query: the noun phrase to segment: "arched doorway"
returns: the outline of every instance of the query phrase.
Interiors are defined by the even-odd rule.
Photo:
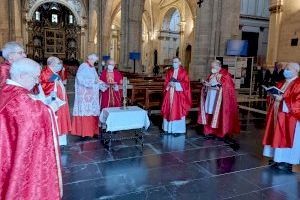
[[[63,60],[68,61],[74,61],[79,59],[80,53],[79,49],[80,45],[80,27],[78,24],[74,14],[71,10],[64,5],[56,2],[50,2],[40,5],[34,12],[31,21],[28,22],[28,41],[27,48],[28,56],[40,62],[45,62],[46,59],[51,56],[56,56]]]
[[[154,65],[155,67],[158,63],[158,53],[156,49],[154,51]]]
[[[189,71],[189,66],[191,61],[191,57],[192,47],[193,46],[189,45],[186,47],[185,58],[185,66],[187,71]]]

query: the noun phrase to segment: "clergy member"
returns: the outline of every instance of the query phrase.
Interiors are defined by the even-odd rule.
[[[121,106],[122,98],[122,80],[123,78],[120,72],[116,69],[115,68],[115,63],[113,60],[109,60],[107,68],[101,73],[100,80],[102,80],[106,85],[106,90],[102,92],[101,101],[101,111],[103,108],[112,107],[119,107]]]
[[[3,49],[2,50],[2,56],[4,57],[5,61],[4,63],[0,64],[0,89],[5,85],[6,81],[9,77],[9,71],[12,63],[18,59],[26,57],[26,54],[23,47],[19,44],[16,42],[9,42],[5,44]]]
[[[271,94],[271,99],[269,108],[267,116],[267,123],[264,138],[263,137],[264,150],[263,155],[267,157],[271,157],[275,162],[273,166],[279,169],[290,171],[292,171],[292,164],[300,164],[300,79],[298,76],[299,70],[299,64],[295,63],[289,63],[285,69],[284,72],[285,81],[279,82],[277,86],[283,93],[282,95]]]
[[[6,84],[0,91],[0,125],[1,129],[0,140],[0,200],[31,199],[44,199],[59,200],[62,196],[62,180],[58,141],[58,136],[55,116],[51,109],[40,101],[35,99],[30,92],[34,85],[39,82],[40,69],[40,65],[34,61],[26,58],[22,58],[14,62],[10,69],[10,79],[7,79]]]
[[[100,113],[99,96],[99,89],[103,90],[106,89],[105,84],[99,78],[94,65],[98,59],[95,53],[88,56],[88,60],[80,65],[76,75],[75,84],[75,99],[74,103],[72,125],[72,129],[71,134],[78,135],[83,137],[87,136],[92,137],[99,134],[99,117]]]
[[[173,66],[166,74],[163,92],[164,97],[162,106],[163,126],[163,130],[167,133],[181,134],[186,132],[186,122],[185,120],[191,106],[191,97],[190,82],[188,74],[184,68],[181,64],[180,60],[177,58],[173,58]]]
[[[47,97],[52,96],[50,97],[54,100],[57,98],[65,102],[65,104],[59,108],[56,112],[59,130],[60,131],[59,136],[60,145],[67,145],[67,138],[66,134],[68,134],[71,130],[71,122],[67,95],[66,90],[62,81],[59,75],[58,76],[58,72],[62,70],[63,67],[60,59],[56,57],[49,57],[47,60],[47,66],[42,70],[40,78],[40,82],[45,95]]]
[[[221,138],[232,139],[233,134],[238,134],[240,131],[240,126],[237,100],[235,92],[235,86],[230,73],[226,70],[221,68],[221,64],[219,60],[214,60],[211,64],[211,74],[205,82],[203,80],[203,86],[201,91],[200,102],[200,109],[198,119],[198,123],[204,125],[204,135],[212,135]]]

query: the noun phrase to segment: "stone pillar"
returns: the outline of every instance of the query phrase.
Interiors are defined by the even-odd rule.
[[[89,20],[88,34],[88,53],[96,53],[97,51],[97,45],[96,45],[94,40],[98,29],[97,16],[97,11],[98,5],[97,1],[93,0],[90,0],[89,3],[89,9],[88,16]],[[98,38],[98,35],[97,36]]]
[[[179,52],[179,58],[180,58],[182,63],[185,63],[185,54],[184,56],[185,50],[185,28],[186,22],[184,21],[183,20],[180,24],[180,37]]]
[[[268,47],[266,63],[269,65],[273,65],[277,60],[278,56],[278,49],[279,39],[280,29],[282,17],[282,1],[275,0],[271,0],[270,5],[270,9],[269,7],[270,13],[270,19],[269,28]]]
[[[4,12],[0,12],[0,44],[0,48],[2,49],[5,43],[10,40],[9,35],[9,12],[5,12],[3,11],[8,11],[9,7],[9,2],[12,0],[1,0],[0,6],[0,10]]]
[[[120,69],[126,71],[133,72],[133,61],[129,59],[129,52],[140,52],[142,56],[142,51],[142,17],[144,9],[144,4],[145,0],[121,0],[121,40],[120,47],[121,45],[120,58]],[[141,64],[141,60],[136,61],[136,72],[141,72],[142,70]]]
[[[111,10],[113,1],[111,0],[100,0],[98,4],[98,35],[97,33],[98,47],[99,59],[102,60],[102,56],[107,55],[109,55],[110,47],[110,41],[111,21]]]
[[[197,7],[196,12],[196,17],[194,21],[195,21],[194,33],[195,36],[194,43],[192,50],[192,55],[191,64],[189,72],[191,81],[192,80],[196,80],[207,77],[208,72],[207,68],[208,64],[209,53],[211,37],[211,32],[212,22],[211,17],[213,1],[205,1],[202,4],[201,8]]]

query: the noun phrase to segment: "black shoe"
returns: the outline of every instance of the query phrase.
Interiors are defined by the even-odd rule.
[[[276,165],[276,168],[280,170],[288,172],[292,172],[292,164],[284,163],[280,163]]]
[[[273,166],[271,165],[276,165],[277,163],[273,160],[271,159],[268,161],[268,165]]]

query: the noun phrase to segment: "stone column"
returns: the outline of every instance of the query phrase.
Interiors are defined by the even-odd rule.
[[[10,40],[9,35],[9,12],[5,12],[4,11],[8,11],[9,7],[9,2],[12,0],[1,0],[0,6],[0,10],[2,10],[3,12],[0,12],[0,44],[0,48],[2,49],[5,43]]]
[[[268,46],[267,57],[266,61],[268,65],[272,65],[277,61],[278,55],[278,49],[279,39],[280,29],[282,17],[282,1],[275,0],[271,0],[270,5],[270,9],[269,7],[270,13],[270,18],[269,29]]]
[[[121,45],[120,58],[120,69],[126,71],[133,72],[133,61],[129,59],[129,52],[140,52],[142,56],[142,16],[144,9],[144,4],[145,0],[121,0],[121,40],[120,47]],[[141,60],[136,61],[136,72],[142,72],[141,64]]]
[[[190,68],[189,72],[191,81],[192,80],[197,80],[202,78],[206,78],[207,74],[208,74],[207,70],[209,54],[210,45],[211,37],[212,32],[211,34],[212,21],[211,17],[213,1],[205,1],[203,2],[201,8],[197,7],[196,12],[195,24],[194,31],[195,38],[194,40],[194,44],[192,47],[192,56]]]

